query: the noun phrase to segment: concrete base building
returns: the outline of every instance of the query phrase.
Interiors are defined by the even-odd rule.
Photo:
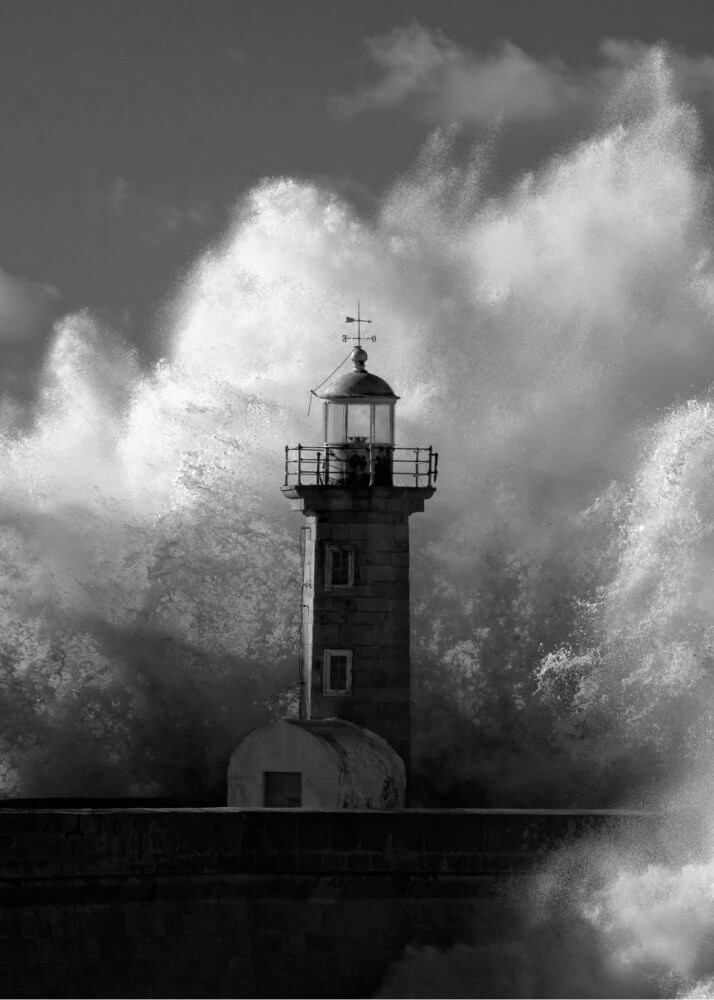
[[[235,807],[255,807],[329,809],[397,808],[404,805],[406,783],[404,763],[388,743],[374,733],[340,719],[302,721],[285,719],[254,731],[238,746],[231,759],[228,774],[228,805]]]

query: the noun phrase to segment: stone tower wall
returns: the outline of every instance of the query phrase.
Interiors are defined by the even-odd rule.
[[[303,536],[304,557],[301,659],[302,669],[303,705],[312,718],[340,717],[372,730],[388,741],[401,756],[409,772],[410,732],[409,515],[423,508],[424,499],[434,491],[425,489],[378,487],[366,490],[296,487],[293,505],[308,517]],[[352,687],[349,696],[324,693],[324,653],[326,649],[349,650],[352,654]],[[326,555],[329,544],[350,547],[354,561],[354,583],[347,589],[326,589]]]
[[[370,511],[352,513],[336,512],[315,521],[315,566],[311,689],[313,718],[341,717],[372,730],[385,738],[406,761],[409,755],[410,727],[409,575],[409,535],[406,514],[399,510],[395,512]],[[341,696],[323,694],[323,651],[326,647],[352,650],[352,694]],[[347,590],[325,590],[325,552],[328,543],[353,545],[355,585]]]

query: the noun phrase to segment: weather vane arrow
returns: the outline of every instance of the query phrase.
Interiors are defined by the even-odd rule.
[[[357,337],[349,337],[348,335],[344,334],[342,338],[343,342],[347,342],[349,340],[356,341],[358,347],[360,347],[363,339],[368,341],[375,342],[377,338],[373,335],[370,337],[367,336],[363,337],[361,333],[361,324],[371,324],[372,320],[362,318],[360,311],[360,302],[358,298],[358,308],[356,317],[348,316],[345,317],[345,323],[356,323],[358,331]]]

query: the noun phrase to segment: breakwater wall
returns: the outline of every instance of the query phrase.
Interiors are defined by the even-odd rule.
[[[479,932],[494,935],[509,913],[503,886],[542,862],[559,846],[604,831],[656,841],[661,818],[653,814],[603,811],[441,810],[363,811],[244,810],[217,808],[14,809],[0,809],[0,992],[2,996],[92,997],[370,996],[407,945],[449,948]]]

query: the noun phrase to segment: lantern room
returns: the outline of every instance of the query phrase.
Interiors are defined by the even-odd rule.
[[[366,370],[367,353],[360,345],[351,352],[353,370],[339,376],[318,394],[323,401],[324,439],[327,469],[330,482],[341,482],[347,485],[392,485],[392,454],[394,446],[394,414],[397,397],[391,387],[382,379]]]

